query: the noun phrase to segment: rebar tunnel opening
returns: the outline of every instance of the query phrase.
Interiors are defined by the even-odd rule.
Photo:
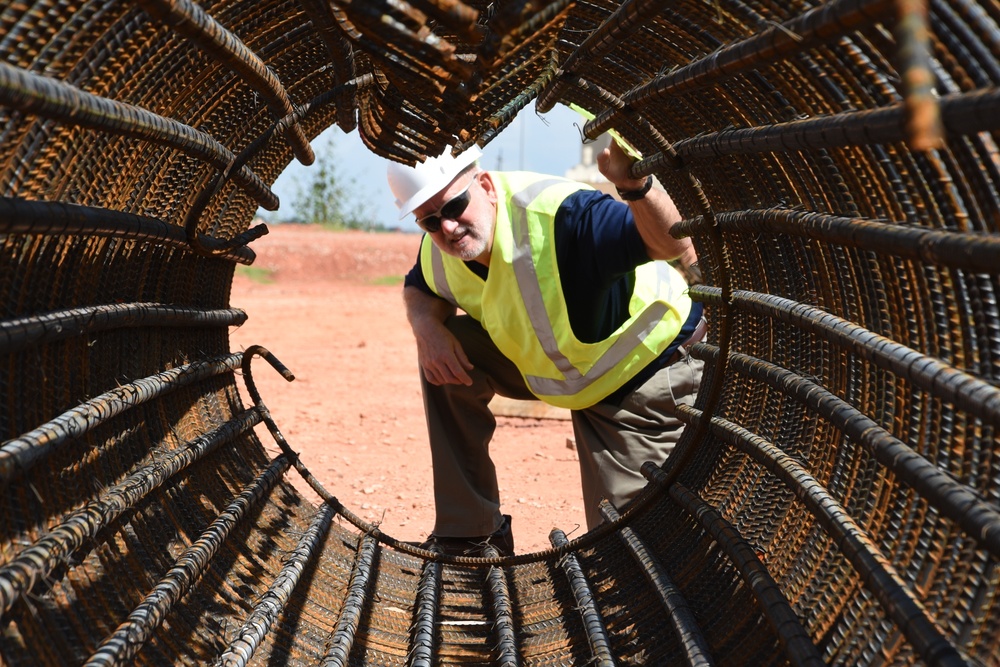
[[[212,0],[26,1],[0,3],[0,663],[27,665],[1000,665],[1000,314],[997,303],[1000,267],[1000,6],[993,0],[676,1]],[[412,164],[452,146],[486,145],[529,105],[543,111],[573,104],[594,115],[582,130],[590,140],[613,128],[642,153],[631,175],[654,175],[673,196],[699,254],[704,282],[689,290],[711,319],[709,334],[692,352],[707,365],[697,404],[677,411],[688,427],[674,455],[644,468],[649,483],[636,502],[601,508],[606,524],[573,540],[554,530],[548,551],[482,559],[447,557],[417,550],[367,524],[317,483],[323,503],[306,502],[289,480],[310,474],[272,420],[252,378],[284,370],[279,349],[231,350],[228,329],[252,316],[229,299],[235,265],[253,263],[254,211],[278,207],[270,185],[290,161],[313,162],[312,139],[334,123],[384,158]]]

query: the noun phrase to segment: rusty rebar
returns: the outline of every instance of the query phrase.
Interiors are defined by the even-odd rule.
[[[641,569],[645,577],[656,592],[668,616],[671,627],[683,649],[686,662],[690,667],[710,667],[715,664],[712,658],[709,645],[689,603],[662,565],[635,530],[627,525],[621,525],[621,517],[617,509],[605,499],[601,500],[599,510],[603,518],[609,522],[619,524],[618,534],[633,558]]]
[[[416,594],[415,615],[410,645],[408,667],[434,667],[438,642],[437,624],[439,615],[442,580],[442,565],[436,561],[430,560],[424,563]]]
[[[756,234],[762,232],[807,238],[881,254],[919,261],[923,263],[987,274],[1000,273],[1000,236],[979,233],[937,229],[915,226],[906,221],[896,222],[841,216],[824,213],[774,208],[770,209],[752,209],[716,213],[712,222],[728,233]],[[672,230],[679,236],[693,233],[705,224],[700,217],[678,223]]]
[[[908,136],[905,119],[908,112],[904,103],[899,103],[883,108],[839,113],[834,115],[793,121],[758,127],[728,129],[676,142],[673,147],[677,155],[685,162],[727,155],[868,145],[874,143],[906,142]],[[995,112],[1000,103],[1000,89],[987,89],[980,91],[945,96],[940,101],[941,117],[949,137],[1000,130],[1000,115]],[[633,169],[633,174],[644,175],[669,166],[669,161],[662,153],[639,161]]]
[[[347,591],[347,595],[342,606],[336,628],[332,633],[329,641],[330,645],[320,664],[324,667],[347,667],[349,655],[356,636],[364,609],[370,603],[369,582],[373,574],[374,562],[377,554],[378,542],[372,535],[364,534],[359,541],[357,555]]]
[[[148,303],[128,304],[111,304],[44,313],[0,322],[0,354],[16,352],[34,346],[63,340],[84,334],[125,328],[148,327],[182,328],[239,326],[246,322],[247,314],[239,309],[205,310]]]
[[[495,658],[495,664],[501,667],[518,667],[523,663],[517,644],[517,630],[514,618],[514,609],[503,565],[491,565],[486,571],[486,583],[492,607],[492,621],[497,640]],[[493,545],[487,545],[484,549],[484,557],[496,559],[500,554]]]
[[[202,161],[219,170],[225,170],[233,158],[233,154],[212,137],[186,125],[132,105],[104,98],[75,88],[61,81],[44,77],[0,62],[0,104],[62,122],[130,138],[143,140],[178,151]],[[251,171],[244,166],[233,174],[233,181],[246,191],[261,206],[269,210],[276,210],[278,206],[277,196]]]
[[[942,514],[955,522],[995,557],[1000,556],[1000,511],[975,491],[942,470],[846,401],[812,381],[769,362],[742,354],[730,353],[730,367],[736,372],[764,382],[806,406],[833,425],[845,435],[871,452],[879,463],[916,492]],[[709,345],[694,346],[692,354],[697,357],[712,356],[714,352]]]
[[[223,445],[248,432],[262,420],[256,410],[247,410],[215,429],[196,438],[185,447],[165,453],[154,462],[137,468],[119,483],[109,488],[97,499],[63,517],[58,525],[50,527],[46,535],[19,553],[0,567],[0,617],[4,616],[19,599],[30,594],[37,583],[46,579],[63,560],[128,511],[133,509],[153,491],[175,476]]]
[[[107,667],[129,663],[141,649],[155,629],[159,627],[175,605],[199,579],[234,528],[247,518],[253,508],[259,504],[281,479],[291,465],[286,457],[280,456],[243,490],[243,491],[205,530],[198,539],[178,557],[175,564],[118,628],[98,646],[85,663],[85,667]]]
[[[836,0],[810,9],[797,18],[766,29],[746,39],[734,42],[672,71],[658,76],[622,95],[622,107],[603,112],[584,125],[584,136],[593,139],[614,126],[625,111],[639,113],[645,107],[719,82],[727,78],[817,47],[838,36],[871,24],[889,13],[897,0]]]
[[[191,0],[135,0],[139,5],[154,18],[166,24],[173,30],[189,39],[219,62],[232,69],[245,79],[248,84],[262,96],[275,118],[281,118],[292,112],[293,107],[281,82],[265,63],[234,34],[228,30]],[[297,125],[290,125],[285,129],[284,134],[298,160],[305,165],[313,164],[315,156],[301,128]]]
[[[712,433],[750,457],[769,471],[789,488],[839,546],[841,552],[857,571],[861,580],[883,607],[886,616],[894,621],[923,660],[930,664],[961,664],[961,657],[944,636],[925,608],[907,587],[889,561],[848,512],[800,463],[763,438],[719,417],[712,417]],[[703,413],[688,406],[678,406],[678,417],[688,423],[704,419]]]
[[[942,147],[944,143],[944,130],[938,100],[935,78],[932,72],[928,4],[927,0],[896,0],[897,18],[895,30],[899,44],[897,55],[900,65],[905,103],[907,140],[914,150],[925,151]]]
[[[576,608],[581,615],[591,652],[591,658],[587,663],[602,667],[614,667],[616,663],[612,654],[608,632],[591,586],[582,569],[576,554],[571,552],[563,556],[559,561],[568,579],[576,604]],[[565,546],[569,542],[563,530],[553,529],[548,537],[554,547]]]
[[[320,0],[297,0],[307,13],[330,56],[330,63],[334,70],[335,83],[340,86],[354,79],[357,75],[357,61],[350,41],[342,28],[331,3]],[[357,104],[357,91],[352,88],[343,88],[337,98],[337,121],[340,129],[346,133],[353,131],[357,125],[356,112]]]
[[[577,74],[577,68],[603,56],[619,42],[626,39],[643,25],[645,21],[660,11],[660,3],[655,0],[625,0],[566,60],[562,65],[562,72],[567,76]],[[559,100],[565,89],[565,82],[558,76],[539,94],[537,108],[542,113],[549,111]]]
[[[138,240],[162,244],[172,248],[189,248],[189,243],[183,229],[162,220],[104,208],[79,205],[65,202],[39,201],[7,197],[0,197],[0,234],[77,235]],[[199,242],[219,258],[247,265],[252,264],[256,257],[255,251],[245,246],[223,249],[224,241],[202,234]]]
[[[183,387],[232,371],[239,365],[242,355],[233,354],[225,356],[184,365],[116,387],[67,411],[46,423],[16,438],[4,442],[0,449],[0,488],[5,487],[13,479],[38,463],[42,458],[51,454],[53,450],[70,440],[78,438],[103,423],[127,410],[152,400]]]
[[[785,651],[785,655],[793,665],[821,667],[824,663],[819,650],[768,570],[758,558],[754,550],[734,526],[701,498],[677,482],[669,486],[669,497],[693,517],[726,555],[730,563],[750,589],[760,606],[762,615],[772,627]],[[655,465],[648,463],[642,466],[642,473],[651,481],[663,486],[667,479],[666,473]]]
[[[774,295],[739,290],[732,295],[730,303],[734,309],[761,314],[793,325],[830,341],[852,354],[911,382],[917,387],[996,427],[1000,426],[1000,389],[987,380],[980,379],[928,355],[924,354],[819,308]],[[695,286],[690,289],[695,297],[708,303],[717,302],[720,296],[719,289],[707,286]]]
[[[256,604],[252,612],[236,634],[233,640],[215,663],[216,667],[245,667],[283,612],[293,592],[301,580],[304,570],[319,559],[322,544],[329,532],[336,511],[330,505],[321,504],[310,525],[272,583]]]

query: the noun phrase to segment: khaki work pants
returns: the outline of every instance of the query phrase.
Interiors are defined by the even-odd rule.
[[[466,314],[448,318],[447,327],[459,340],[473,366],[472,385],[433,385],[421,378],[431,448],[436,508],[435,535],[446,537],[474,537],[492,534],[501,524],[500,502],[496,471],[488,450],[497,423],[488,405],[495,394],[515,399],[534,399],[513,363],[501,354],[480,324]],[[647,484],[639,470],[646,461],[662,463],[680,437],[684,423],[670,416],[675,404],[693,404],[701,379],[704,363],[685,354],[679,361],[663,369],[623,399],[620,406],[602,403],[571,414],[580,463],[583,495],[589,530],[602,522],[597,503],[604,497],[620,508]]]

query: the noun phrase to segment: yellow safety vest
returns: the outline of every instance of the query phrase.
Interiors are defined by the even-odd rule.
[[[602,401],[659,356],[674,340],[690,313],[691,303],[683,277],[665,261],[652,261],[635,268],[635,283],[629,304],[630,318],[606,339],[595,343],[580,342],[573,334],[561,285],[554,244],[554,219],[558,208],[567,195],[587,187],[572,181],[524,172],[490,172],[498,191],[498,209],[488,276],[485,282],[458,258],[442,253],[426,234],[422,242],[420,260],[423,275],[430,289],[480,322],[502,353],[518,367],[529,389],[543,402],[570,409],[583,409]]]

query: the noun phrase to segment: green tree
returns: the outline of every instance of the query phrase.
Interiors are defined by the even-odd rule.
[[[344,175],[336,159],[336,144],[332,141],[323,149],[317,149],[317,160],[310,169],[304,183],[299,185],[293,203],[293,207],[299,220],[306,223],[320,224],[335,229],[356,229],[369,230],[383,228],[365,208],[364,203],[366,198],[359,188],[355,179]]]

